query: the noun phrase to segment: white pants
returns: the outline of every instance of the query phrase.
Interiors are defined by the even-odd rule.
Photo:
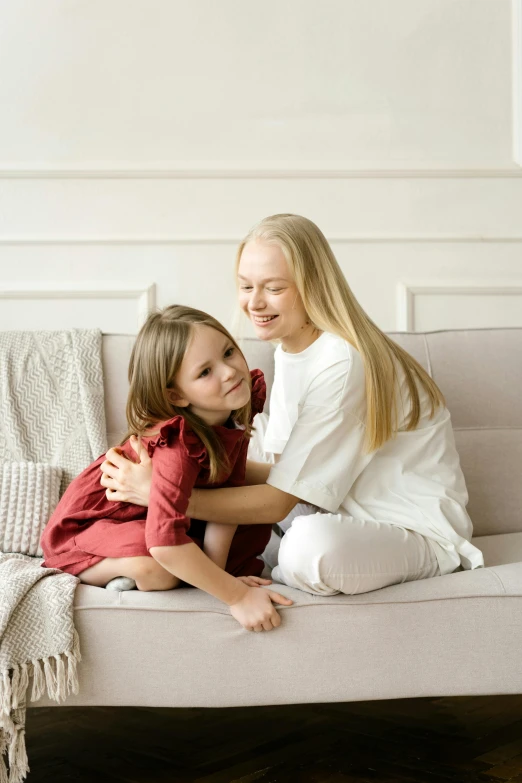
[[[428,539],[417,533],[398,526],[380,522],[358,520],[348,516],[317,511],[315,507],[299,503],[281,525],[286,531],[281,539],[274,533],[262,559],[272,568],[272,581],[289,585],[310,593],[324,595],[365,593],[393,584],[441,575],[438,562]]]
[[[272,580],[307,592],[322,595],[365,593],[398,583],[433,577],[441,574],[435,552],[428,539],[413,531],[384,522],[362,521],[346,515],[329,513],[301,502],[279,526],[283,535],[281,539],[274,531],[263,556],[265,563],[272,568]],[[258,414],[255,423],[257,428],[248,457],[259,461],[270,461],[259,446],[266,425],[265,414]]]

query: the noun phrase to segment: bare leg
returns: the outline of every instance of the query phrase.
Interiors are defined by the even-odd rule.
[[[180,580],[165,569],[153,558],[149,556],[136,556],[138,557],[115,558],[106,558],[95,565],[82,571],[78,576],[83,583],[95,586],[103,587],[115,577],[124,576],[134,579],[138,590],[149,591],[170,590],[179,586]]]

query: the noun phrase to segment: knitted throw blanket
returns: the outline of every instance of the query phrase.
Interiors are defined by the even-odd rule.
[[[49,463],[63,468],[61,495],[76,475],[107,450],[101,357],[101,332],[97,330],[72,330],[63,331],[0,332],[0,462],[31,462]],[[46,688],[49,697],[59,702],[71,692],[78,693],[76,666],[80,660],[79,639],[73,623],[74,592],[79,578],[56,569],[41,568],[43,558],[0,553],[0,783],[20,783],[29,769],[25,745],[26,690],[33,675],[32,701],[39,699]],[[9,779],[3,757],[7,749],[9,760]]]
[[[101,330],[72,329],[60,331],[6,331],[0,333],[0,462],[15,462],[32,461],[61,466],[63,471],[60,495],[75,476],[107,450],[102,367],[101,360]]]
[[[40,567],[44,559],[18,554],[0,554],[0,783],[21,783],[29,770],[25,744],[26,693],[29,683],[29,676],[33,677],[31,701],[37,701],[46,691],[49,697],[58,702],[66,698],[69,693],[78,693],[77,664],[81,659],[78,635],[73,623],[73,605],[75,589],[80,580],[75,576],[56,569]],[[9,762],[9,778],[4,758],[7,751]]]

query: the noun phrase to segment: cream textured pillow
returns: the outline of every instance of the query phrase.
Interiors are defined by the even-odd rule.
[[[44,557],[39,542],[44,528],[59,501],[60,484],[62,476],[62,468],[43,463],[29,462],[6,462],[0,465],[0,551],[7,553],[17,553],[34,556]]]

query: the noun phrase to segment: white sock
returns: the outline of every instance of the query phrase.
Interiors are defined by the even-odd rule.
[[[115,578],[108,582],[105,588],[110,590],[121,591],[136,589],[136,582],[134,579],[123,576],[120,576]]]

